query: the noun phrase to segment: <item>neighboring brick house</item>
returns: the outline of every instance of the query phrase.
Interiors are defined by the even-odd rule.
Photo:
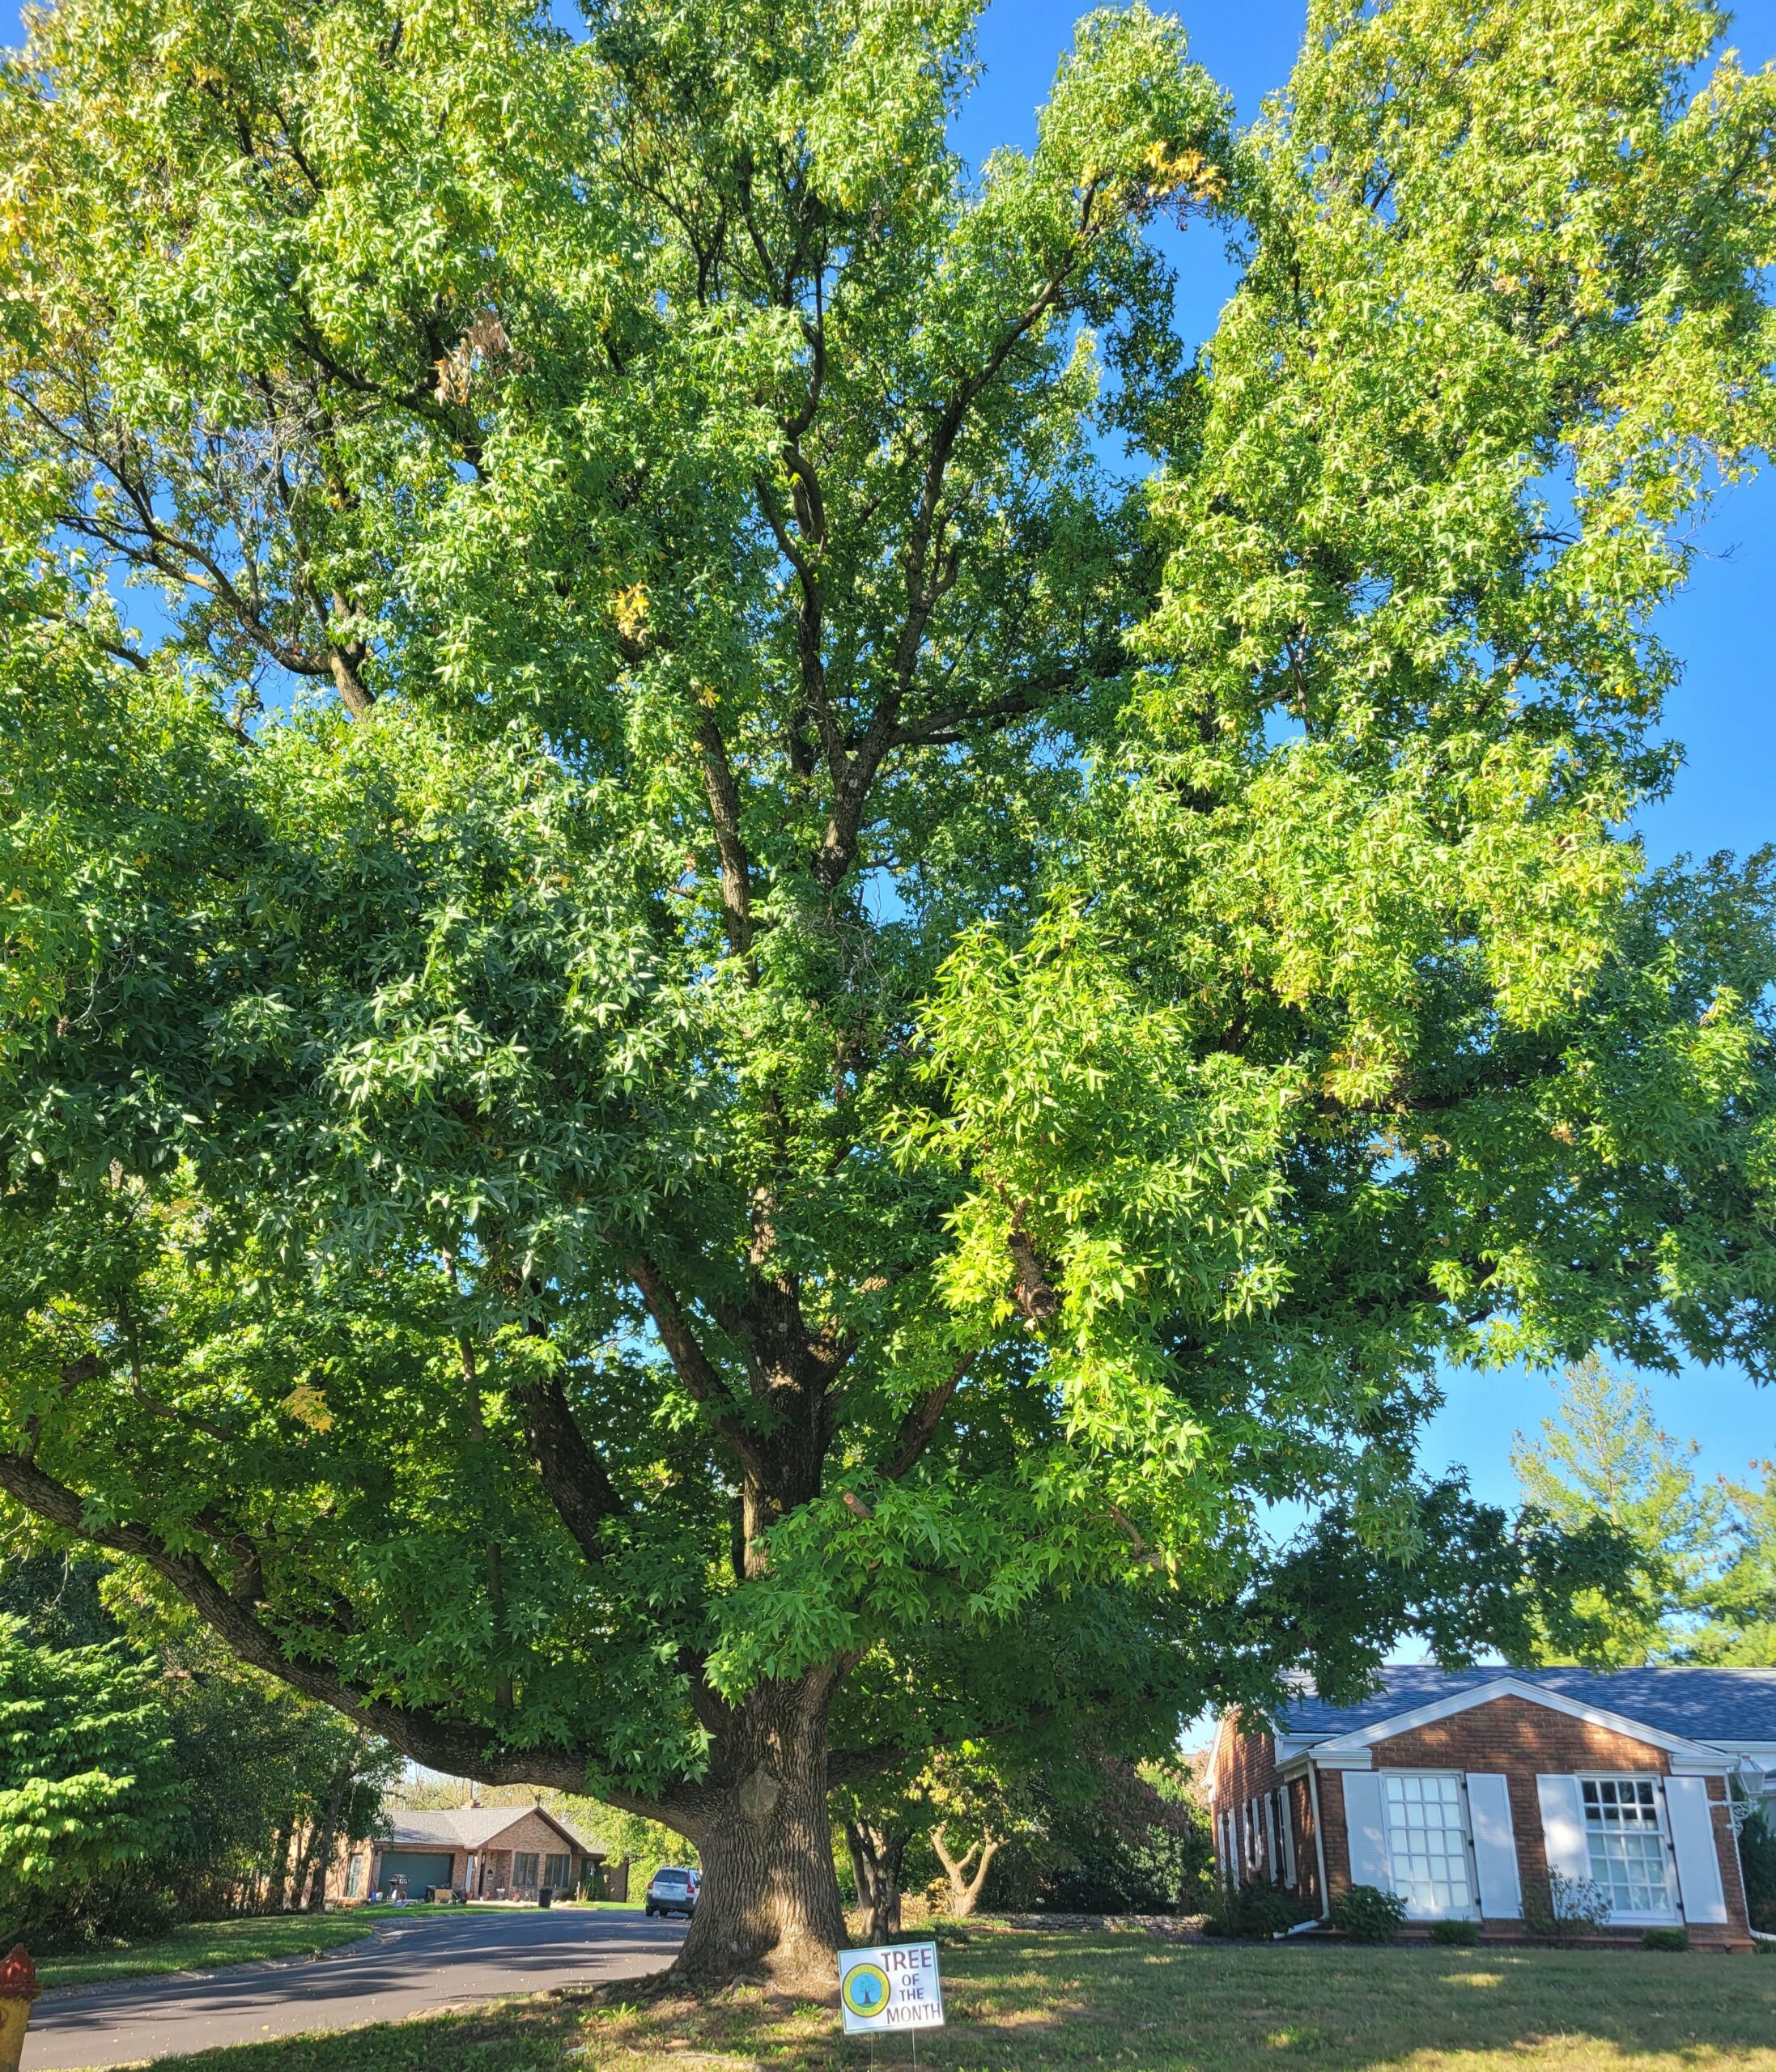
[[[1408,1926],[1447,1918],[1475,1919],[1488,1937],[1522,1934],[1526,1903],[1544,1904],[1550,1869],[1600,1883],[1615,1904],[1607,1935],[1638,1937],[1648,1926],[1685,1926],[1696,1947],[1751,1947],[1737,1841],[1738,1824],[1755,1802],[1776,1808],[1776,1671],[1663,1668],[1612,1671],[1384,1669],[1372,1695],[1352,1705],[1332,1706],[1300,1685],[1272,1723],[1224,1715],[1204,1772],[1222,1883],[1270,1879],[1295,1893],[1323,1919],[1332,1897],[1354,1883],[1376,1885],[1406,1898]]]
[[[576,1894],[603,1863],[606,1852],[584,1841],[559,1819],[542,1808],[508,1807],[397,1811],[392,1815],[392,1832],[387,1839],[358,1845],[336,1868],[329,1883],[329,1896],[359,1901],[377,1892],[387,1897],[397,1876],[405,1879],[409,1897],[420,1899],[427,1887],[448,1887],[474,1899],[534,1900],[543,1886],[564,1898]]]

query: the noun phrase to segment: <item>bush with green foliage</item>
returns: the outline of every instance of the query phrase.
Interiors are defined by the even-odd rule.
[[[1479,1923],[1470,1919],[1450,1919],[1432,1922],[1429,1930],[1430,1940],[1439,1944],[1457,1947],[1472,1947],[1479,1940]]]
[[[1776,1833],[1767,1807],[1760,1807],[1744,1823],[1740,1834],[1740,1852],[1751,1926],[1761,1931],[1776,1934]]]
[[[1651,1927],[1642,1933],[1642,1947],[1649,1951],[1684,1951],[1690,1948],[1687,1930],[1678,1926]]]
[[[1392,1941],[1405,1917],[1405,1901],[1397,1895],[1369,1884],[1354,1884],[1333,1897],[1329,1911],[1332,1926],[1352,1941],[1366,1943],[1383,1943]]]
[[[1142,1771],[1124,1764],[1106,1764],[1104,1790],[1090,1801],[1057,1808],[1038,1837],[1021,1845],[1035,1858],[1037,1905],[1055,1911],[1102,1913],[1193,1913],[1203,1910],[1211,1898],[1213,1844],[1207,1815],[1187,1794],[1179,1775],[1154,1765]],[[994,1882],[989,1879],[989,1898],[997,1896]]]
[[[1205,1923],[1205,1932],[1213,1936],[1245,1939],[1267,1939],[1284,1933],[1311,1917],[1311,1909],[1281,1888],[1266,1881],[1256,1881],[1230,1892],[1223,1889]]]
[[[165,1748],[176,1815],[124,1878],[84,1875],[75,1868],[32,1872],[40,1896],[21,1910],[43,1936],[65,1941],[153,1934],[183,1918],[210,1919],[314,1903],[317,1870],[336,1844],[368,1838],[380,1819],[383,1794],[401,1770],[400,1758],[334,1713],[241,1666],[173,1599],[159,1597],[121,1569],[12,1534],[0,1578],[0,1620],[11,1619],[15,1642],[58,1661],[98,1657],[127,1667]]]
[[[174,1847],[182,1824],[182,1807],[168,1715],[149,1673],[114,1645],[57,1650],[33,1646],[18,1620],[0,1618],[0,1940],[38,1928],[62,1929],[114,1899],[118,1881]]]
[[[1549,1872],[1544,1883],[1526,1894],[1523,1919],[1526,1930],[1532,1936],[1563,1944],[1607,1926],[1613,1908],[1607,1892],[1595,1879],[1572,1878],[1556,1868]]]

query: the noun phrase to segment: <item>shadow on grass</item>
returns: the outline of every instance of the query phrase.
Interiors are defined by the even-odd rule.
[[[1523,2065],[1567,2072],[1776,2071],[1776,1962],[1662,1954],[1169,1946],[1131,1936],[987,1936],[944,1955],[946,2029],[920,2036],[920,2072],[1036,2072],[1036,2068],[1132,2067],[1138,2072],[1479,2072]],[[826,2067],[893,2072],[911,2066],[910,2038],[842,2040],[833,2008],[740,1988],[709,2001],[661,1999],[644,2007],[598,2006],[553,1999],[161,2061],[159,2072],[660,2072],[672,2066],[716,2072],[826,2072]]]

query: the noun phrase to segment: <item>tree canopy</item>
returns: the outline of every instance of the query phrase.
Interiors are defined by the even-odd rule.
[[[62,0],[0,80],[0,623],[7,724],[0,734],[0,1289],[7,1323],[0,1489],[57,1526],[147,1564],[243,1655],[449,1772],[587,1790],[694,1837],[708,1877],[685,1967],[816,1957],[838,1934],[826,1785],[946,1738],[1069,1717],[1165,1722],[1213,1697],[1262,1698],[1290,1662],[1350,1676],[1414,1616],[1452,1650],[1490,1639],[1576,1559],[1566,1542],[1421,1484],[1412,1452],[1443,1360],[1770,1358],[1773,934],[1767,861],[1647,873],[1631,822],[1676,767],[1658,720],[1673,668],[1649,620],[1685,571],[1688,519],[1768,438],[1773,81],[1709,59],[1723,17],[1692,0],[1315,2],[1290,88],[1243,134],[1173,21],[1137,6],[1084,19],[1026,153],[963,165],[946,138],[972,60],[965,0],[593,0],[578,41],[513,1]],[[1212,342],[1192,359],[1176,329],[1159,224],[1234,240],[1244,274]],[[1285,1500],[1325,1526],[1277,1552],[1268,1508]]]

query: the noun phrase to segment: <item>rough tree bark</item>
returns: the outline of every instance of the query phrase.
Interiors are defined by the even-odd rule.
[[[889,1830],[854,1819],[845,1824],[846,1840],[860,1900],[868,1917],[864,1939],[874,1943],[889,1940],[900,1932],[903,1889],[901,1880],[908,1837],[905,1832]]]
[[[696,1842],[703,1873],[695,1916],[673,1971],[686,1982],[709,1985],[767,1966],[775,1981],[831,1985],[833,1953],[843,1938],[843,1919],[834,1868],[827,1802],[827,1712],[835,1676],[819,1671],[797,1681],[762,1684],[728,1713],[689,1819],[673,1806],[662,1815]]]

